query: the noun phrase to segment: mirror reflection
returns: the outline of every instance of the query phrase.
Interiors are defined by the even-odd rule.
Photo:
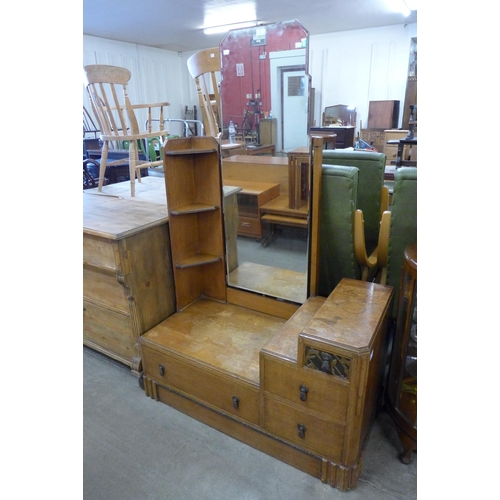
[[[352,105],[340,105],[329,106],[325,107],[325,110],[323,114],[322,123],[323,126],[356,126],[356,107]]]
[[[228,285],[295,302],[302,303],[307,299],[309,156],[308,117],[309,109],[310,79],[308,72],[308,33],[298,21],[291,21],[229,31],[220,43],[221,73],[220,94],[223,138],[227,138],[229,125],[236,128],[236,140],[241,146],[231,151],[223,160],[223,170],[228,271]]]

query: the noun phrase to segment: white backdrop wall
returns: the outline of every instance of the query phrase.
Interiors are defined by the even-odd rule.
[[[324,107],[338,104],[353,105],[357,107],[357,123],[358,131],[361,120],[365,129],[367,124],[369,101],[376,100],[400,100],[400,112],[399,127],[402,120],[411,43],[411,39],[417,36],[417,24],[391,26],[310,36],[310,53],[309,68],[312,79],[312,85],[315,89],[315,100],[314,117],[319,126]]]
[[[370,100],[400,100],[400,126],[403,112],[411,39],[417,36],[417,24],[408,24],[310,36],[310,48],[309,71],[315,91],[314,117],[317,125],[321,125],[321,115],[324,107],[337,104],[355,105],[357,109],[357,126],[359,131],[360,120],[366,128]],[[83,42],[83,64],[112,64],[127,67],[132,74],[129,86],[129,95],[132,103],[142,103],[168,101],[170,106],[167,112],[167,118],[183,118],[186,105],[190,108],[198,104],[195,85],[187,70],[187,60],[194,52],[176,52],[84,35]],[[167,127],[171,133],[181,134],[181,125],[171,124]],[[85,90],[83,96],[84,105],[90,108]],[[144,123],[145,117],[139,116],[139,123]]]

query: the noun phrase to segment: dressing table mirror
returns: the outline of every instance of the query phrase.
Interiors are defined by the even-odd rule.
[[[221,71],[220,96],[224,137],[230,122],[236,126],[236,141],[245,143],[247,154],[224,158],[222,164],[224,189],[235,188],[237,204],[237,237],[234,222],[232,234],[227,210],[225,216],[229,288],[248,291],[299,304],[308,298],[309,199],[308,192],[303,193],[300,206],[289,207],[290,185],[289,155],[299,150],[307,167],[303,171],[305,186],[309,185],[309,99],[311,82],[308,73],[308,32],[297,20],[228,31],[220,43]],[[273,156],[256,156],[257,149],[273,146]]]
[[[356,126],[356,106],[340,105],[329,106],[325,107],[325,110],[323,114],[322,125],[324,127],[333,125],[344,126]]]

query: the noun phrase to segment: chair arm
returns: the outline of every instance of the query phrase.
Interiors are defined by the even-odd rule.
[[[388,253],[390,232],[391,212],[389,211],[385,211],[382,215],[380,227],[378,243],[377,250],[377,261],[378,265],[381,270],[380,281],[381,284],[386,284],[387,271]]]
[[[381,190],[380,209],[380,219],[382,219],[382,216],[384,212],[389,210],[389,191],[388,186],[383,186]]]
[[[377,265],[377,250],[376,248],[369,257],[366,252],[366,248],[363,213],[362,210],[357,209],[354,213],[354,247],[356,260],[362,269],[362,280],[366,282],[369,270]]]
[[[132,109],[141,109],[157,107],[161,107],[170,106],[170,102],[160,102],[162,103],[142,104],[133,104],[131,105]],[[121,108],[123,109],[126,107],[124,106]]]

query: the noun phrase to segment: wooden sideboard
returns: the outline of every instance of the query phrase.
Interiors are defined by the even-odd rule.
[[[83,343],[88,346],[131,367],[133,373],[139,375],[142,370],[140,354],[137,343],[138,337],[175,312],[174,287],[170,250],[167,210],[166,204],[160,204],[108,194],[98,195],[89,190],[83,194]],[[140,192],[153,184],[163,183],[163,199],[165,199],[164,179],[158,178],[148,178],[147,182],[138,183]],[[129,183],[124,182],[125,188],[130,192]],[[120,189],[120,184],[115,184],[112,189]]]

